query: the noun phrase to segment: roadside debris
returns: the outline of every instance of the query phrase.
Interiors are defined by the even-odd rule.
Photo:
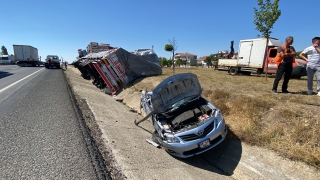
[[[160,145],[153,141],[148,139],[146,139],[147,142],[158,148],[160,148]]]
[[[133,109],[130,109],[131,112],[137,113],[137,110]]]

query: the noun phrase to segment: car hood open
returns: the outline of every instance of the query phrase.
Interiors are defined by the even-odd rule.
[[[160,83],[153,91],[151,100],[154,111],[154,113],[160,113],[164,112],[169,108],[175,103],[181,100],[186,97],[193,96],[200,96],[202,92],[202,89],[196,75],[192,73],[184,73],[180,74],[177,74],[169,77]]]

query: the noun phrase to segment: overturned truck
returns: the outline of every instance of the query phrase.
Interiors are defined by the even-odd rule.
[[[91,79],[96,86],[101,89],[106,89],[106,93],[111,94],[116,92],[123,87],[125,87],[131,83],[136,79],[140,77],[144,77],[162,74],[162,69],[159,62],[158,57],[152,50],[147,49],[143,51],[129,52],[121,48],[117,48],[97,53],[91,53],[83,57],[73,64],[78,68],[82,75],[86,79]]]

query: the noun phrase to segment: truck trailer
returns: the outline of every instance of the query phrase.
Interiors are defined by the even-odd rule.
[[[278,68],[278,66],[274,61],[275,56],[277,55],[277,48],[283,45],[281,41],[275,38],[269,38],[268,48],[267,45],[267,38],[258,38],[256,39],[240,40],[238,54],[237,58],[233,59],[229,58],[227,59],[219,59],[217,67],[218,70],[224,70],[228,71],[230,75],[235,75],[239,73],[246,75],[250,75],[251,73],[260,74],[264,73],[271,74],[275,74]],[[293,72],[292,76],[299,78],[306,75],[305,66],[302,64],[297,62],[293,64]]]
[[[36,66],[40,66],[40,63],[38,55],[38,49],[32,46],[28,45],[13,45],[14,53],[15,60],[17,61],[17,65],[22,66],[31,66],[35,67]]]

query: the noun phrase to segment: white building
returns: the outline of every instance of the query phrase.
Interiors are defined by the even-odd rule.
[[[92,42],[87,46],[86,50],[87,48],[87,53],[95,53],[105,51],[112,49],[114,48],[109,45],[111,44],[107,44],[101,43],[100,44],[96,42]]]
[[[180,59],[190,65],[195,65],[197,62],[197,55],[191,54],[187,52],[183,53],[176,53],[174,57],[174,61],[178,60],[179,59]]]

